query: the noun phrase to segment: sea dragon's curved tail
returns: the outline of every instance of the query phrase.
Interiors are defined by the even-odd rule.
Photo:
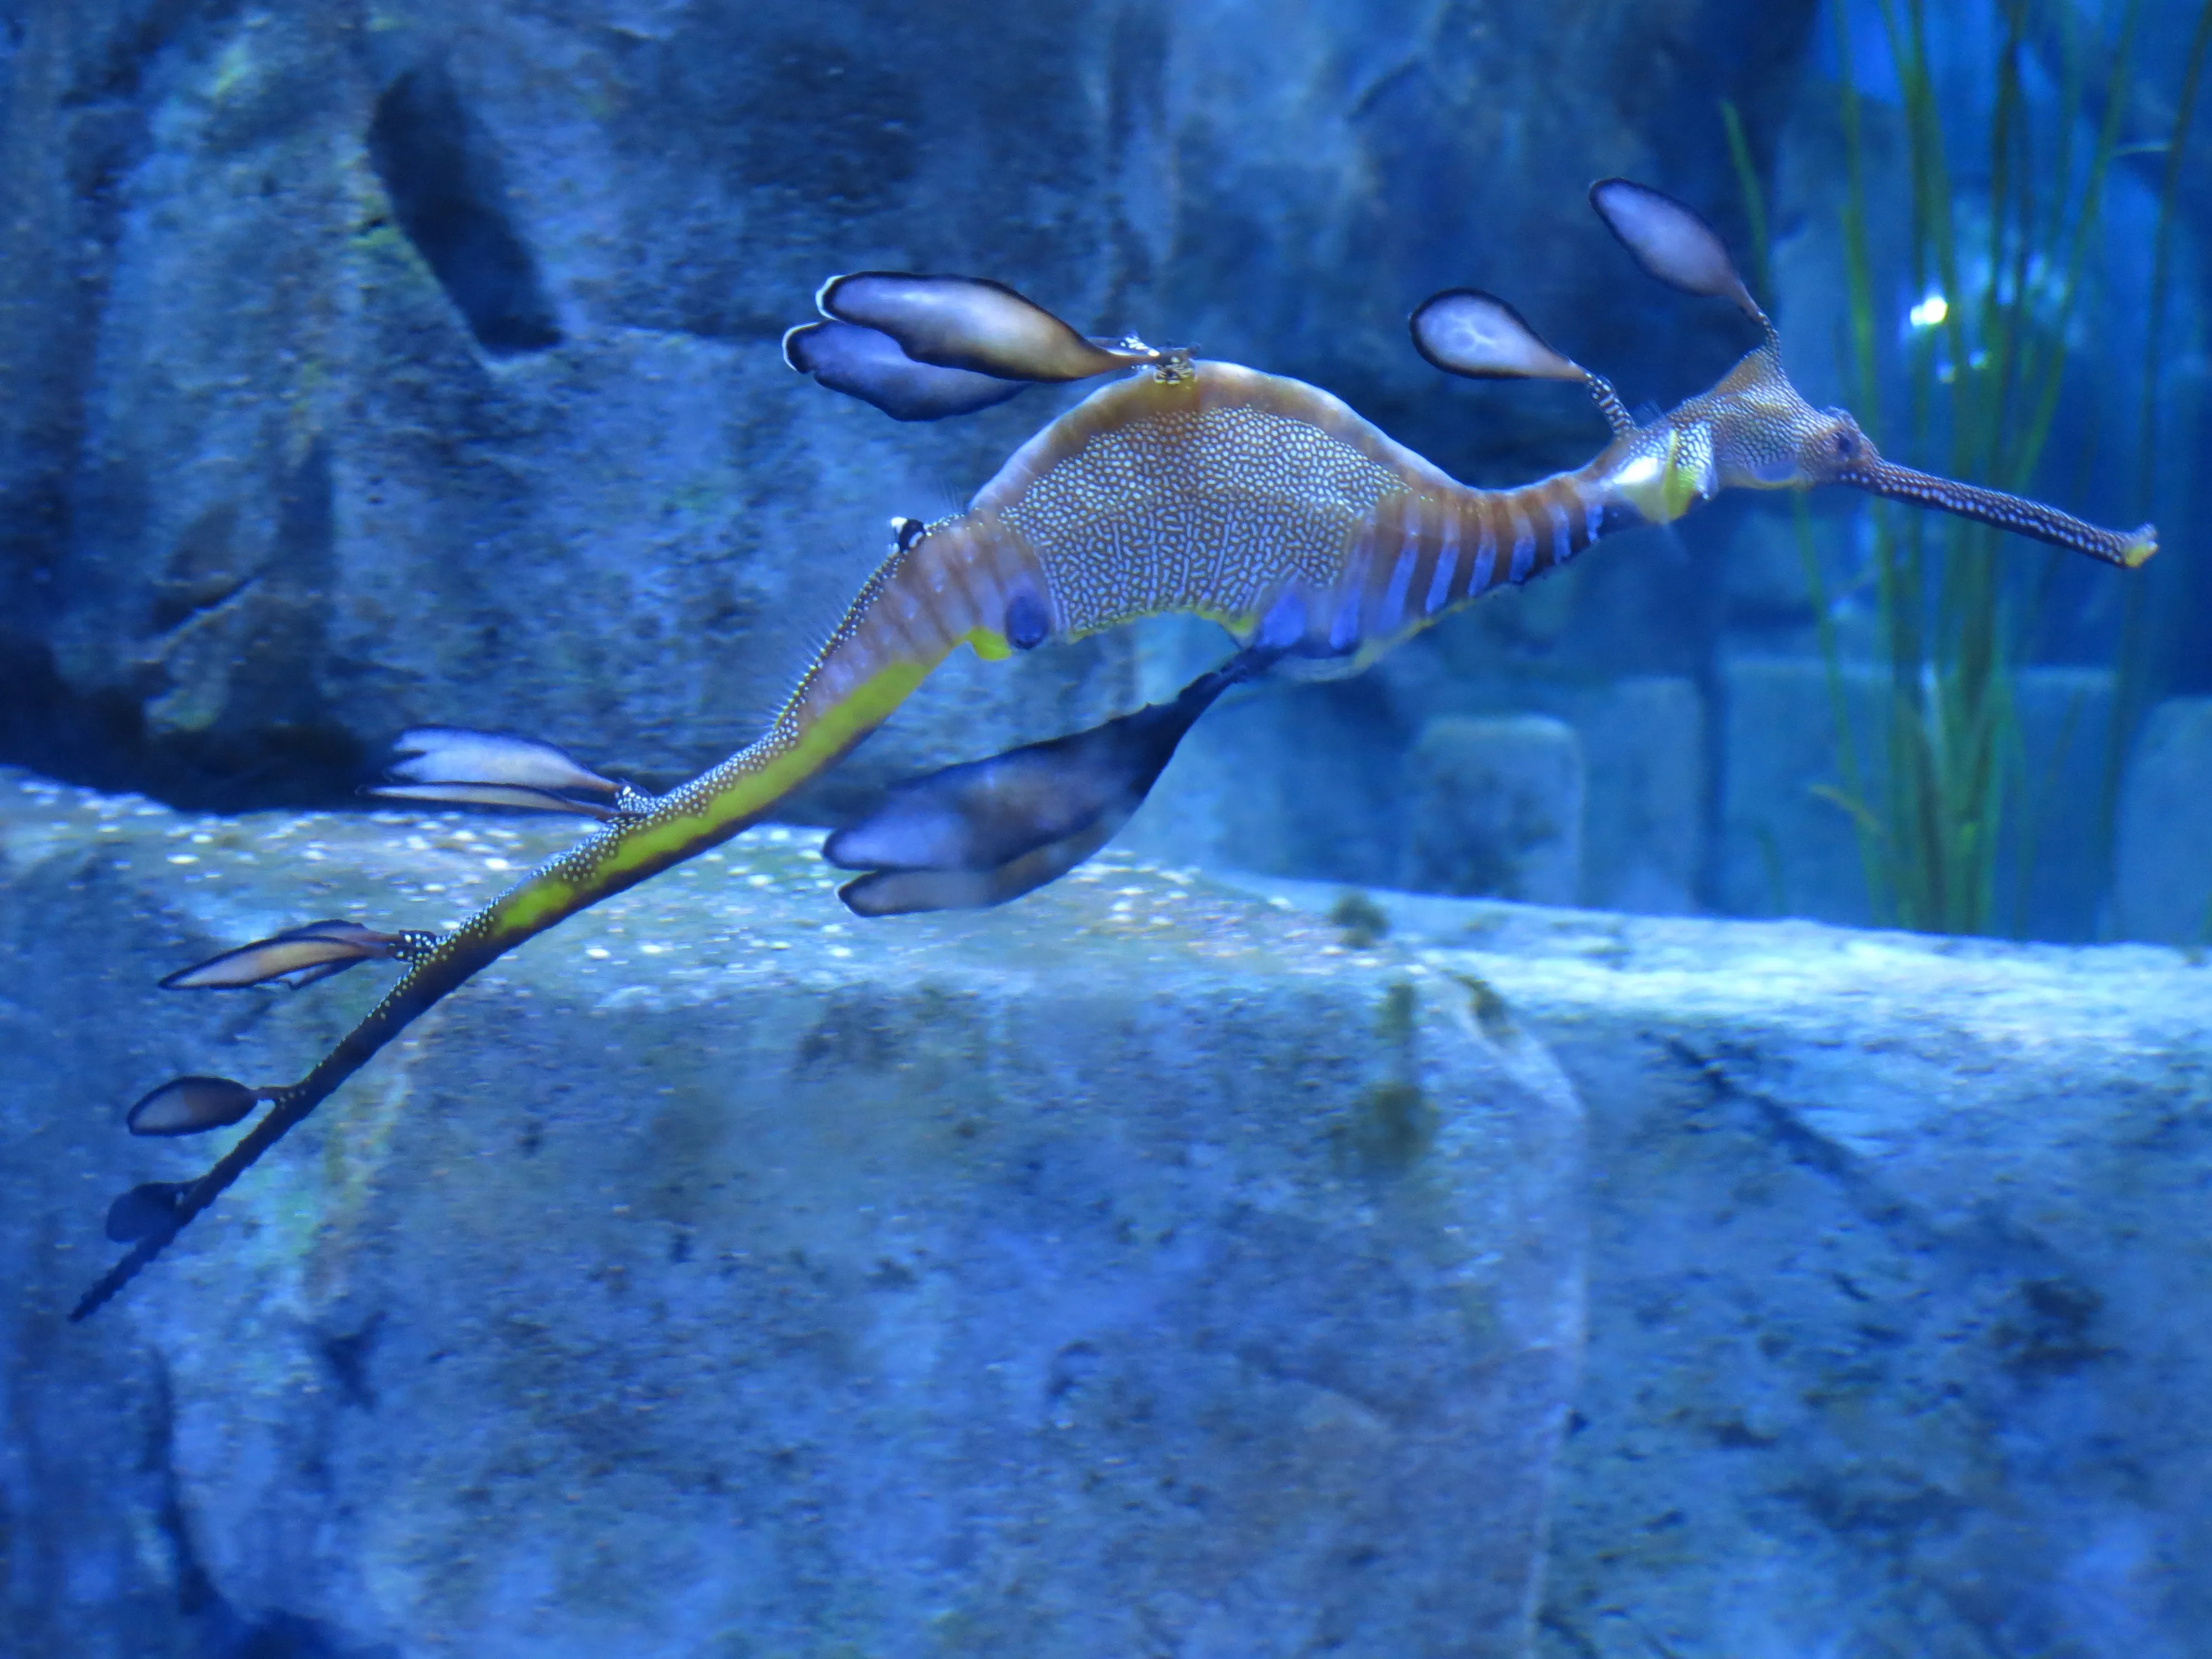
[[[287,1086],[245,1091],[270,1103],[265,1116],[196,1182],[133,1188],[110,1211],[109,1236],[131,1238],[132,1249],[82,1297],[71,1316],[82,1320],[111,1297],[239,1176],[417,1017],[514,946],[577,912],[734,837],[871,732],[963,639],[989,656],[1006,654],[1008,612],[1019,631],[1034,577],[958,532],[909,538],[880,565],[762,738],[688,784],[658,798],[622,789],[611,807],[568,800],[544,787],[531,763],[556,750],[453,732],[489,751],[469,757],[474,778],[417,777],[378,789],[385,797],[534,806],[606,817],[605,825],[443,935],[371,933],[325,941],[279,936],[170,976],[178,989],[239,986],[386,957],[405,963],[390,993],[304,1079]],[[184,1134],[237,1121],[237,1097],[166,1085],[132,1109],[131,1126],[140,1133]]]
[[[871,272],[833,280],[817,298],[823,316],[785,337],[791,366],[902,419],[935,419],[1001,402],[1030,384],[1121,374],[1024,445],[962,514],[930,526],[901,520],[893,546],[759,740],[690,783],[654,797],[603,776],[545,744],[434,726],[406,732],[384,797],[573,812],[602,826],[447,933],[386,933],[340,919],[308,923],[170,975],[175,988],[218,988],[320,977],[373,959],[404,964],[388,995],[298,1083],[260,1088],[195,1075],[162,1085],[131,1108],[127,1126],[141,1135],[195,1134],[268,1112],[197,1181],[135,1187],[109,1209],[108,1237],[132,1248],[76,1304],[78,1320],[107,1302],[224,1190],[417,1017],[524,939],[744,831],[874,730],[959,643],[994,659],[1152,616],[1190,612],[1221,623],[1243,649],[1172,701],[1069,737],[951,768],[897,788],[877,814],[830,841],[831,861],[866,872],[842,890],[848,906],[869,916],[1000,902],[1054,878],[1096,851],[1135,810],[1190,724],[1227,688],[1289,658],[1355,668],[1451,610],[1561,564],[1611,530],[1676,518],[1722,489],[1841,484],[1982,520],[2131,568],[2156,550],[2151,526],[2118,535],[2034,503],[1883,462],[1846,412],[1808,406],[1782,372],[1778,340],[1711,229],[1680,203],[1617,179],[1595,187],[1592,204],[1650,275],[1687,292],[1729,298],[1760,325],[1765,338],[1711,391],[1639,426],[1606,381],[1551,349],[1505,302],[1469,289],[1439,295],[1413,314],[1413,343],[1437,366],[1460,375],[1580,380],[1612,429],[1611,442],[1585,466],[1510,490],[1464,487],[1317,387],[1127,340],[1088,339],[1007,288],[975,279]]]

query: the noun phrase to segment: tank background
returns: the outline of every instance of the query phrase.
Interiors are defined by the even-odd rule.
[[[1727,159],[1707,130],[1718,99],[1742,104],[1760,152],[1788,98],[1812,10],[1711,0],[1494,5],[1073,3],[1022,9],[841,3],[784,15],[709,4],[267,6],[15,4],[7,15],[0,356],[12,373],[0,423],[0,756],[63,777],[220,809],[342,799],[392,732],[422,720],[514,726],[653,782],[690,775],[745,742],[878,555],[890,514],[948,511],[1051,410],[1049,392],[945,427],[900,427],[789,374],[775,346],[828,272],[875,264],[1000,275],[1088,327],[1138,330],[1327,385],[1400,437],[1470,479],[1514,480],[1583,459],[1603,430],[1577,392],[1448,382],[1409,349],[1404,316],[1437,287],[1477,279],[1518,298],[1562,344],[1655,399],[1692,392],[1740,349],[1740,324],[1644,283],[1580,201],[1589,179],[1616,171],[1665,180],[1736,228]],[[1698,660],[1710,592],[1632,549],[1552,592],[1461,627],[1444,659],[1481,659],[1507,679],[1556,656],[1606,675]],[[1106,638],[1006,670],[957,664],[866,750],[846,784],[1069,728],[1134,695],[1133,647]]]
[[[1472,716],[1550,715],[1583,753],[1580,904],[1634,912],[1805,916],[1862,927],[1877,920],[1850,818],[1814,788],[1840,786],[1833,713],[1792,511],[1786,499],[1737,495],[1674,526],[1607,542],[1564,574],[1475,606],[1340,685],[1243,694],[1196,732],[1134,830],[1157,849],[1295,877],[1522,897],[1514,883],[1435,887],[1413,850],[1439,835],[1418,821],[1425,733]],[[2140,398],[2156,202],[2193,11],[2174,5],[2143,8],[2123,135],[2145,135],[2115,161],[2074,325],[2067,380],[2037,488],[2094,520],[2160,525],[2162,551],[2142,573],[2117,573],[2014,539],[2005,550],[2038,617],[2026,640],[2017,701],[2035,817],[2012,811],[2001,828],[1994,931],[2045,939],[2150,939],[2197,946],[2212,941],[2212,866],[2196,851],[2212,833],[2212,751],[2196,710],[2212,682],[2212,587],[2193,528],[2205,515],[2205,219],[2212,201],[2203,167],[2184,167],[2162,345],[2154,514],[2141,500]],[[1772,306],[1792,376],[1814,404],[1847,403],[1848,313],[1840,215],[1846,198],[1832,7],[1822,6],[1797,64],[1767,180]],[[1881,786],[1887,685],[1865,499],[1833,489],[1807,499],[1863,775]],[[1911,192],[1901,114],[1876,5],[1855,0],[1847,7],[1859,82],[1877,312],[1904,331],[1912,302],[1905,235]],[[1952,123],[1953,210],[1971,227],[1989,191],[1987,149],[1956,141],[1989,128],[1995,25],[1986,7],[1929,7],[1929,51]],[[2114,791],[2105,775],[2121,619],[2130,583],[2142,585],[2150,623],[2139,669],[2150,713]],[[2030,33],[2026,91],[2038,123],[2061,125],[2058,40]],[[1727,213],[1741,198],[1735,181],[1667,181],[1721,223],[1748,270],[1754,250]],[[1901,434],[1904,387],[1887,385],[1887,452],[1942,471],[1949,453]],[[1203,653],[1186,635],[1166,651],[1155,696]],[[2105,110],[2087,96],[2071,114],[2080,155]],[[1699,317],[1702,307],[1661,295],[1668,328]],[[1471,863],[1513,868],[1528,847],[1500,846]],[[1693,362],[1692,378],[1718,374],[1734,338]],[[1542,329],[1559,326],[1543,296],[1516,297]],[[2112,30],[2111,9],[2080,6],[2077,23]],[[2106,853],[2108,799],[2124,862],[2117,874]],[[1443,831],[1480,839],[1478,811]],[[1632,404],[1655,389],[1623,370]],[[1718,116],[1700,130],[1721,147]]]
[[[1810,4],[1437,4],[1070,3],[1024,11],[833,4],[790,21],[709,4],[276,6],[95,3],[4,9],[0,281],[0,760],[218,810],[343,799],[392,732],[422,720],[501,726],[550,738],[651,785],[687,775],[746,742],[879,552],[887,517],[951,509],[1067,392],[1039,392],[963,422],[901,427],[789,374],[774,348],[826,272],[871,264],[995,272],[1092,328],[1138,330],[1321,383],[1462,477],[1514,481],[1584,459],[1602,429],[1576,391],[1447,381],[1407,349],[1404,313],[1436,287],[1474,281],[1509,295],[1564,348],[1655,404],[1699,388],[1747,343],[1741,320],[1644,282],[1578,201],[1589,178],[1619,171],[1662,182],[1749,246],[1717,108],[1737,103],[1772,208],[1774,300],[1794,372],[1816,399],[1838,396],[1842,295],[1832,25]],[[1281,693],[1273,712],[1217,716],[1176,782],[1229,769],[1301,814],[1220,813],[1170,787],[1139,826],[1156,852],[1220,858],[1277,873],[1385,884],[1415,878],[1403,816],[1431,720],[1543,713],[1571,726],[1585,763],[1579,902],[1616,908],[1870,918],[1847,823],[1805,793],[1832,738],[1788,513],[1734,499],[1674,531],[1644,533],[1416,639],[1357,682]],[[1220,643],[1103,638],[1004,668],[957,660],[795,817],[836,821],[902,771],[1066,730],[1159,691]],[[2026,887],[2008,851],[2007,926],[2043,938],[2143,931],[2094,856],[2102,761],[2075,734],[2103,725],[2120,583],[2077,562],[2059,568],[2032,657],[2090,674],[2029,685],[2031,742],[2068,734]],[[2134,520],[2136,378],[2160,155],[2135,148],[2113,171],[2109,224],[2045,484],[2056,499],[2116,522]],[[2203,392],[2205,184],[2186,169],[2167,327],[2162,556],[2151,566],[2154,693],[2212,690],[2212,605],[2185,532],[2208,506],[2194,467]],[[1814,521],[1846,646],[1872,648],[1858,502],[1820,499]],[[1878,204],[1900,199],[1896,112],[1870,5],[1853,9]],[[2129,132],[2166,131],[2189,16],[2148,7]],[[1988,20],[1952,5],[1929,19],[1947,95],[1974,124]],[[2212,765],[2191,750],[2138,793],[2158,799]],[[1876,214],[1876,270],[1901,270],[1896,216]],[[2030,90],[2049,110],[2053,41],[2035,38]],[[2151,914],[2196,914],[2190,867]],[[1962,203],[1972,202],[1981,157],[1952,157]]]

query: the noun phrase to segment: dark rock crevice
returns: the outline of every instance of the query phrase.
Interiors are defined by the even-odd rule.
[[[544,351],[559,344],[563,337],[551,302],[544,288],[536,255],[511,220],[502,166],[490,138],[463,102],[451,76],[442,67],[427,64],[399,76],[379,98],[368,137],[368,155],[392,202],[394,215],[484,351],[495,357]]]
[[[126,687],[79,690],[65,682],[46,641],[13,630],[0,631],[0,764],[22,766],[58,780],[100,789],[147,793],[183,810],[240,811],[286,805],[331,805],[352,801],[368,764],[364,745],[332,719],[319,719],[245,732],[155,735],[139,699]]]
[[[151,1474],[159,1480],[157,1523],[171,1553],[178,1607],[194,1641],[187,1650],[197,1659],[392,1659],[389,1649],[366,1650],[341,1644],[319,1622],[283,1610],[248,1616],[225,1599],[210,1575],[195,1540],[191,1521],[173,1465],[175,1415],[173,1389],[167,1368],[155,1366],[148,1454]]]

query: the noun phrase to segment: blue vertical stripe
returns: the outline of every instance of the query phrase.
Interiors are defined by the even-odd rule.
[[[1420,553],[1420,533],[1410,514],[1399,556],[1383,598],[1375,617],[1370,632],[1378,636],[1385,635],[1396,629],[1404,618],[1405,599]]]
[[[1359,639],[1359,614],[1371,551],[1371,544],[1364,538],[1355,550],[1341,580],[1338,606],[1331,622],[1328,642],[1333,652],[1349,651]]]
[[[1514,527],[1515,538],[1507,580],[1516,585],[1525,582],[1533,571],[1535,538],[1532,529],[1516,505],[1510,509],[1510,520]]]
[[[1425,614],[1435,615],[1446,603],[1457,560],[1459,525],[1457,513],[1447,513],[1444,538],[1423,608]]]

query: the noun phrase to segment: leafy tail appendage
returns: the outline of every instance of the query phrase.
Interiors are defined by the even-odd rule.
[[[1023,645],[1037,643],[1036,574],[1019,550],[995,547],[957,520],[928,533],[908,535],[875,572],[760,740],[665,796],[649,797],[590,772],[550,745],[450,728],[422,728],[405,735],[398,784],[377,793],[605,814],[605,826],[487,905],[450,933],[382,933],[343,921],[315,923],[229,951],[169,977],[173,988],[228,988],[286,978],[301,983],[366,960],[399,960],[404,971],[378,1005],[296,1084],[257,1089],[217,1079],[180,1079],[155,1091],[132,1109],[133,1133],[176,1134],[228,1127],[264,1100],[269,1110],[196,1181],[145,1184],[123,1195],[109,1211],[108,1236],[132,1247],[76,1304],[71,1320],[88,1318],[155,1260],[195,1218],[414,1020],[514,947],[574,914],[736,836],[872,732],[962,641],[988,658],[1008,655],[1010,630]]]

